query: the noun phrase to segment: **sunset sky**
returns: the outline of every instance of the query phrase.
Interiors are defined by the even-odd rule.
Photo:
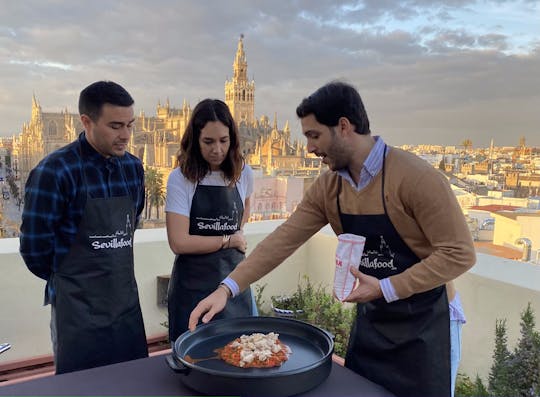
[[[180,108],[185,98],[193,108],[198,101],[207,97],[223,98],[225,78],[230,78],[239,36],[244,33],[249,75],[256,83],[256,115],[277,116],[280,128],[288,120],[293,133],[300,136],[300,126],[294,111],[299,102],[321,85],[333,79],[342,79],[355,85],[362,96],[371,121],[372,132],[394,145],[423,143],[457,145],[470,138],[474,147],[488,146],[492,138],[496,146],[516,146],[523,135],[528,145],[540,146],[540,1],[392,0],[342,1],[330,0],[265,1],[247,0],[209,1],[140,0],[90,1],[48,0],[13,1],[0,2],[0,136],[20,134],[23,123],[30,121],[32,97],[34,93],[45,112],[58,112],[65,108],[76,114],[79,91],[95,80],[113,80],[125,86],[135,99],[135,109],[154,116],[158,100]]]

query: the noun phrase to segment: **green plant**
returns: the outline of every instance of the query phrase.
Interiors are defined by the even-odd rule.
[[[454,392],[455,397],[486,397],[490,395],[478,374],[474,382],[466,375],[461,373],[458,373],[456,381],[455,394]]]
[[[493,354],[493,362],[490,370],[488,382],[488,389],[491,395],[496,397],[500,395],[502,397],[511,395],[511,390],[509,390],[510,379],[509,366],[511,354],[507,347],[507,334],[506,319],[502,320],[496,320],[495,329],[495,346]]]
[[[455,388],[455,394],[454,392],[455,397],[472,397],[473,395],[474,384],[468,376],[458,372],[457,376]]]
[[[254,289],[255,291],[255,304],[256,304],[259,316],[271,316],[272,312],[267,310],[266,309],[266,302],[263,297],[263,293],[267,285],[266,282],[264,285],[256,284]]]
[[[521,314],[520,331],[521,335],[513,354],[509,361],[510,367],[509,371],[510,373],[509,379],[511,380],[510,384],[515,395],[522,396],[538,396],[540,393],[540,335],[535,329],[535,319],[534,312],[529,301],[526,309]]]
[[[326,290],[321,284],[314,286],[306,275],[303,282],[298,282],[297,289],[292,295],[286,296],[275,296],[271,298],[274,306],[278,306],[280,309],[295,310],[302,310],[302,312],[295,317],[299,320],[304,321],[328,331],[334,335],[334,351],[336,355],[343,357],[345,356],[353,321],[355,317],[355,308],[346,306],[339,302],[330,294]]]
[[[290,310],[295,312],[303,309],[304,304],[300,298],[294,294],[290,296],[286,295],[276,296],[271,297],[272,306],[284,310]]]
[[[507,348],[507,333],[506,320],[496,320],[495,333],[495,346],[493,354],[493,362],[489,374],[488,391],[484,386],[478,374],[474,383],[467,375],[458,374],[455,393],[455,397],[480,396],[506,397],[511,396],[540,396],[540,334],[535,328],[535,317],[530,302],[521,314],[521,335],[513,352]]]

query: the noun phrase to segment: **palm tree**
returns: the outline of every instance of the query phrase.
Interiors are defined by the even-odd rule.
[[[164,204],[165,200],[165,195],[163,183],[163,177],[161,173],[155,168],[147,167],[145,171],[145,219],[149,219],[152,211],[152,207],[156,208],[157,219],[160,219],[160,207]]]

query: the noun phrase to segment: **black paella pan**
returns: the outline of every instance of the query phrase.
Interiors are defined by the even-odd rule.
[[[201,393],[216,395],[267,396],[289,396],[304,392],[317,386],[327,378],[331,370],[334,344],[330,334],[319,328],[297,320],[271,317],[244,317],[240,318],[217,320],[197,327],[193,333],[188,331],[184,333],[173,343],[173,354],[166,359],[173,370],[180,373],[180,380],[187,386]],[[241,368],[230,365],[216,357],[216,350],[244,334],[248,335],[256,332],[263,333],[275,332],[279,334],[279,339],[291,349],[290,358],[279,367],[267,368]]]

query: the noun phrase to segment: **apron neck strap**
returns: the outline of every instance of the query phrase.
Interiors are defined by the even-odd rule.
[[[384,195],[385,179],[385,167],[386,155],[388,146],[385,143],[385,147],[383,153],[382,173],[382,177],[381,196],[385,215],[387,211],[386,203]],[[338,188],[336,198],[338,213],[339,214],[341,214],[341,208],[339,198],[342,188],[342,179],[343,179],[338,173]]]

